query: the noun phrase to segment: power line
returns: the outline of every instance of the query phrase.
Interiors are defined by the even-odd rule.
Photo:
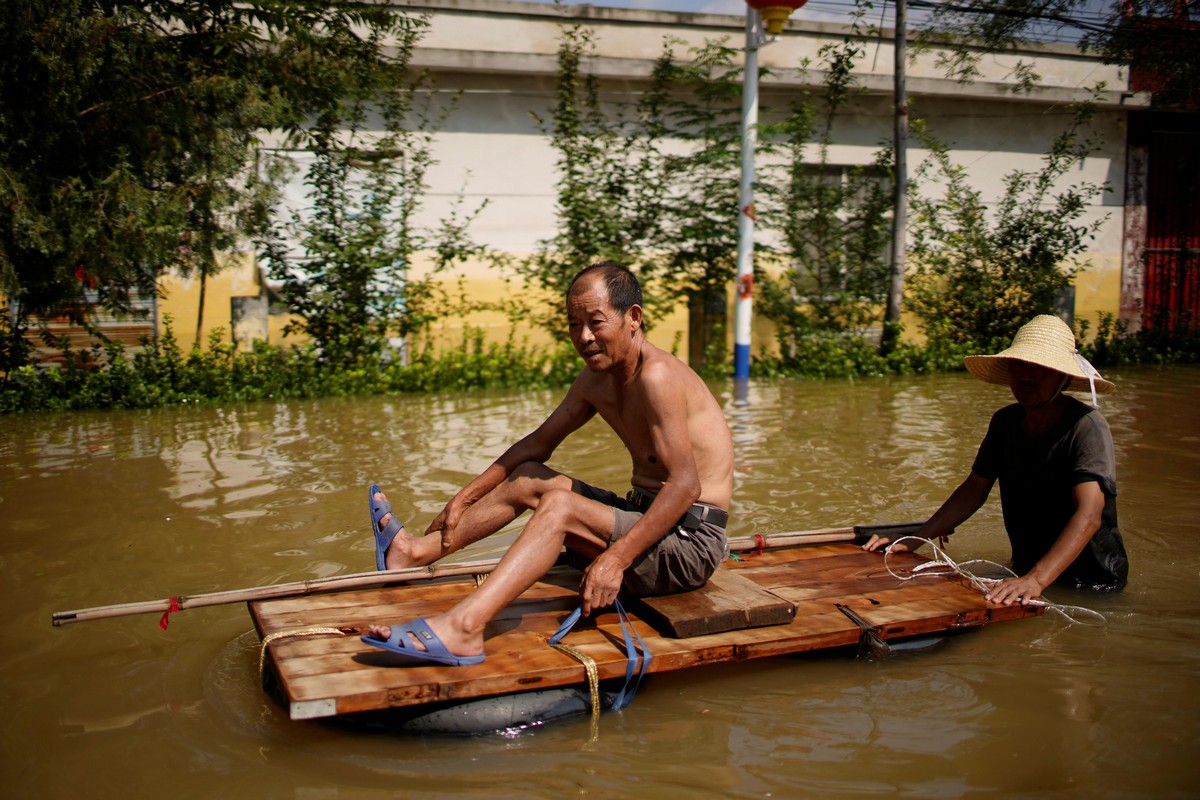
[[[958,14],[973,14],[1006,17],[1031,21],[1047,21],[1075,27],[1088,32],[1099,33],[1106,29],[1103,24],[1080,18],[1071,17],[1055,13],[1031,12],[1015,8],[981,7],[963,5],[947,2],[936,2],[932,0],[909,0],[910,5],[917,8],[924,8],[937,11],[946,11]]]
[[[943,14],[974,15],[990,15],[1024,20],[1030,24],[1023,37],[1030,41],[1075,43],[1085,34],[1102,33],[1108,30],[1109,16],[1105,13],[1083,9],[1071,14],[1030,12],[1011,8],[968,5],[950,0],[909,0],[909,8],[917,12],[909,15],[909,26],[915,29],[932,29],[936,16]],[[854,0],[810,0],[805,9],[849,20],[860,7]],[[879,15],[872,14],[864,18],[879,26],[894,25],[893,5],[885,0]]]

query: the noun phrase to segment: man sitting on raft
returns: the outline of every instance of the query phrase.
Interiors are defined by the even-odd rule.
[[[968,370],[981,381],[1008,386],[1017,402],[995,412],[969,475],[915,535],[928,540],[947,535],[982,506],[997,479],[1000,483],[1003,519],[1012,548],[1014,576],[993,586],[987,599],[1005,605],[1030,602],[1055,581],[1074,589],[1117,591],[1125,587],[1128,569],[1127,557],[1117,523],[1114,449],[1108,424],[1098,410],[1062,393],[1066,390],[1087,391],[1106,392],[1116,388],[1076,353],[1074,335],[1066,323],[1056,317],[1042,314],[1020,328],[1009,348],[993,356],[968,356],[963,360]],[[890,539],[874,535],[863,548],[872,551],[888,544]]]
[[[552,568],[564,546],[587,562],[580,587],[584,615],[613,604],[621,590],[634,595],[658,595],[690,590],[704,585],[728,552],[725,528],[732,489],[733,439],[720,407],[702,380],[687,365],[645,340],[641,288],[633,274],[619,265],[604,263],[587,267],[575,277],[566,295],[569,337],[586,365],[560,404],[537,429],[507,449],[493,464],[456,494],[420,536],[409,536],[378,487],[371,486],[371,511],[379,570],[426,565],[498,531],[526,510],[534,511],[526,526],[483,584],[446,613],[404,624],[371,627],[364,641],[419,661],[465,666],[483,661],[485,625]],[[562,441],[597,414],[617,433],[632,459],[632,490],[623,498],[553,470],[544,464]]]

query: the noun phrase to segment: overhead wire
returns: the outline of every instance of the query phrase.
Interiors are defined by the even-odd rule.
[[[912,28],[918,30],[931,26],[935,15],[947,13],[962,15],[990,15],[1027,20],[1032,27],[1021,37],[1029,41],[1075,43],[1085,34],[1104,33],[1108,28],[1109,14],[1081,9],[1070,14],[1033,12],[991,5],[977,6],[951,0],[908,0],[908,7],[918,12],[909,16],[909,23]],[[809,11],[850,20],[861,7],[855,0],[809,0],[805,7]],[[894,24],[894,4],[889,0],[883,1],[879,18],[872,21],[880,27]]]

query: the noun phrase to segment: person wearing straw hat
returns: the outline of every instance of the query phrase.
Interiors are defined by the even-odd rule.
[[[969,475],[915,535],[928,540],[947,536],[981,507],[998,479],[1004,523],[1012,548],[1014,576],[995,585],[987,599],[1007,605],[1031,601],[1053,582],[1077,589],[1119,591],[1127,583],[1128,561],[1117,522],[1114,448],[1108,424],[1096,407],[1096,395],[1115,389],[1076,350],[1074,336],[1069,326],[1056,316],[1039,315],[1019,329],[1010,347],[994,355],[974,355],[963,358],[969,372],[984,382],[1008,386],[1017,402],[994,413]],[[863,548],[872,552],[890,543],[888,537],[873,536]],[[1065,391],[1089,392],[1092,406],[1066,395]]]

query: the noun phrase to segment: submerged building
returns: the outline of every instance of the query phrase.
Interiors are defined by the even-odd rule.
[[[1197,236],[1200,137],[1195,115],[1151,111],[1151,92],[1134,90],[1128,70],[1064,44],[1032,44],[1009,52],[980,54],[978,77],[966,84],[946,76],[935,52],[919,53],[908,67],[907,90],[912,114],[925,120],[932,134],[952,147],[952,158],[987,203],[999,198],[1011,170],[1039,171],[1051,143],[1067,124],[1075,101],[1094,102],[1093,151],[1069,178],[1069,185],[1089,183],[1107,187],[1085,211],[1080,224],[1096,226],[1071,296],[1062,298],[1062,314],[1094,322],[1101,313],[1112,313],[1137,326],[1160,306],[1199,303],[1179,280]],[[427,0],[405,4],[405,10],[428,15],[429,28],[415,52],[412,67],[429,72],[439,93],[457,96],[436,136],[423,216],[431,223],[449,214],[456,201],[473,208],[487,201],[469,230],[476,241],[521,259],[556,234],[557,157],[543,122],[552,116],[558,71],[557,54],[565,26],[582,25],[590,31],[595,51],[583,67],[597,78],[600,98],[615,108],[632,102],[649,87],[654,65],[669,38],[679,59],[714,38],[740,49],[744,40],[744,17],[491,0]],[[891,30],[863,33],[841,24],[807,21],[801,8],[773,43],[759,50],[761,107],[782,109],[803,93],[821,90],[826,77],[818,67],[821,48],[851,39],[861,46],[855,72],[860,88],[837,120],[826,166],[831,176],[873,162],[880,148],[890,143],[893,122]],[[236,337],[279,339],[280,317],[268,314],[269,288],[253,256],[246,255],[206,282],[203,319],[196,323],[201,288],[196,279],[165,281],[152,320],[171,314],[181,344],[190,345],[193,330],[241,328]],[[479,262],[461,273],[469,292],[492,298],[512,290],[511,277]],[[654,330],[665,344],[688,339],[684,304]],[[498,315],[484,314],[469,322],[500,331],[509,324]],[[912,140],[907,154],[911,173],[927,154]],[[756,336],[770,340],[769,326],[756,319]],[[1017,76],[1032,69],[1040,79],[1025,86]],[[299,181],[289,189],[293,202],[303,204]],[[460,321],[447,320],[447,336]]]

